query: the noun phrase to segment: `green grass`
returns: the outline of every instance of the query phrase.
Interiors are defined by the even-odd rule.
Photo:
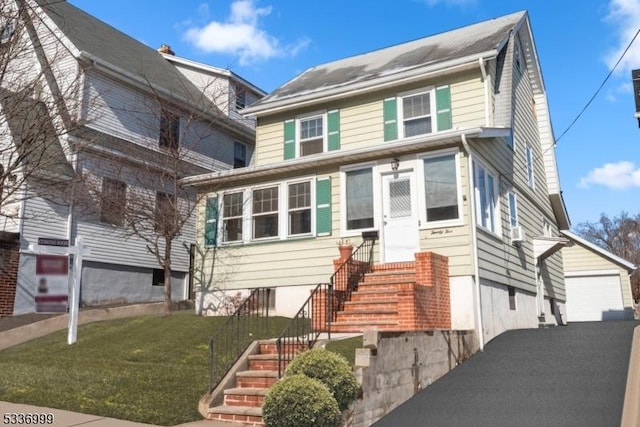
[[[177,312],[169,317],[147,316],[93,323],[79,327],[77,342],[71,346],[66,345],[66,330],[14,347],[0,351],[0,400],[44,406],[108,417],[161,425],[172,425],[202,419],[197,410],[198,400],[208,391],[209,375],[209,337],[226,321],[227,317],[199,317],[190,312]],[[277,336],[290,320],[285,318],[271,318],[269,322],[270,336]]]
[[[355,350],[358,348],[362,348],[363,344],[363,338],[361,335],[355,337],[344,339],[331,341],[327,344],[325,348],[330,351],[340,354],[346,358],[349,362],[352,367],[354,366],[355,362]]]

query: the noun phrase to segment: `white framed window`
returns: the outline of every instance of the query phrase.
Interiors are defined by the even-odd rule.
[[[544,237],[553,237],[553,233],[551,224],[548,220],[544,219],[543,220],[542,233]]]
[[[494,176],[486,167],[474,160],[473,163],[474,183],[474,187],[476,198],[476,220],[477,224],[492,232],[497,234],[499,229],[498,224],[498,217],[495,212],[499,212],[496,187],[497,181]]]
[[[295,238],[313,235],[316,231],[316,179],[309,177],[299,179],[266,184],[259,187],[230,189],[221,194],[220,220],[221,244],[247,243],[254,241]]]
[[[509,219],[511,228],[517,227],[519,225],[518,223],[517,202],[516,193],[512,190],[508,192],[509,214]]]
[[[423,211],[421,216],[428,226],[440,226],[458,223],[462,220],[461,209],[462,204],[459,171],[459,162],[457,152],[448,150],[425,156],[420,158],[423,175],[423,184],[424,204]]]
[[[529,187],[534,188],[535,186],[534,162],[533,151],[531,146],[527,143],[524,151],[526,167],[527,181]]]
[[[405,138],[432,133],[436,127],[435,121],[436,115],[433,113],[436,111],[435,104],[435,96],[433,88],[428,89],[424,89],[418,92],[414,91],[400,95],[398,105],[398,114],[401,132],[401,136]]]
[[[287,236],[305,235],[311,234],[312,230],[312,194],[310,181],[287,183],[288,207],[287,205],[288,227]]]
[[[325,118],[324,114],[317,114],[309,116],[303,117],[297,119],[297,133],[298,153],[300,157],[321,153],[325,151]]]
[[[243,232],[244,214],[244,194],[243,190],[238,192],[228,193],[223,195],[222,218],[222,242],[225,243],[242,241],[244,236]]]
[[[269,187],[254,189],[252,193],[252,239],[261,239],[279,237],[279,185]]]
[[[373,177],[373,166],[361,167],[344,170],[342,174],[343,183],[342,188],[343,199],[342,206],[346,207],[342,209],[343,215],[343,228],[348,231],[371,229],[375,226],[375,203]]]

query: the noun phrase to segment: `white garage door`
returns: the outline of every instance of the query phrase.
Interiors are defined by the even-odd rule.
[[[589,321],[612,320],[619,320],[624,318],[624,310],[621,289],[620,279],[619,275],[607,275],[597,276],[590,276],[566,277],[565,280],[567,296],[566,308],[568,321]]]

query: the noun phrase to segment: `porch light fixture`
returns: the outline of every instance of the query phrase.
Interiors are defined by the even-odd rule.
[[[395,158],[391,161],[391,168],[394,172],[398,170],[399,166],[399,159]]]

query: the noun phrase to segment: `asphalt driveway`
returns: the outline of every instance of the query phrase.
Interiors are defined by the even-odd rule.
[[[620,426],[630,352],[634,327],[640,325],[637,321],[573,323],[567,326],[554,328],[510,331],[501,335],[486,345],[484,352],[477,354],[375,423],[375,427],[431,426],[564,426],[592,426],[597,427]]]

